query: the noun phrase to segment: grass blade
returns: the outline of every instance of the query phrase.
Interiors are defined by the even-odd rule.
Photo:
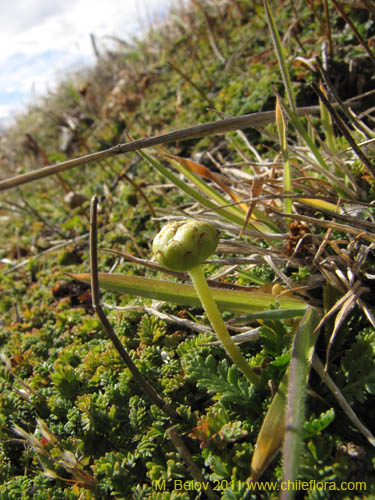
[[[211,180],[221,187],[232,199],[233,201],[238,203],[238,206],[228,207],[238,215],[239,209],[240,209],[247,214],[248,208],[247,203],[243,202],[239,196],[233,191],[216,175],[208,168],[192,160],[174,155],[163,153],[163,156],[172,161],[176,168],[186,176],[203,191],[210,195],[217,195],[219,199],[215,200],[218,201],[223,202],[224,198],[208,185],[195,176],[188,176],[189,172]]]
[[[291,174],[291,170],[289,158],[289,154],[287,146],[286,133],[286,128],[281,105],[280,98],[277,94],[276,99],[276,111],[275,109],[276,122],[282,154],[283,160],[283,179],[284,195],[292,192]],[[285,213],[292,213],[292,200],[289,198],[285,198],[285,207],[284,209]]]
[[[148,298],[167,301],[188,306],[200,306],[200,301],[192,285],[182,284],[147,278],[137,276],[133,276],[99,273],[99,286],[108,290]],[[295,316],[303,315],[306,308],[305,302],[297,298],[284,296],[278,297],[268,293],[253,291],[245,291],[221,289],[212,288],[212,292],[220,310],[224,310],[242,313],[254,313],[267,310],[271,307],[278,307],[282,309],[295,310]],[[84,273],[82,274],[68,274],[71,278],[90,283],[90,273]]]
[[[214,211],[226,219],[238,225],[243,225],[243,218],[241,212],[237,215],[230,211],[226,208],[222,208],[208,199],[172,173],[154,158],[143,151],[139,151],[139,154],[165,177],[170,180],[173,184],[195,200],[197,201],[207,208]],[[224,204],[227,205],[227,200],[224,199]]]
[[[264,0],[264,6],[267,19],[276,54],[278,61],[281,74],[288,98],[289,104],[292,110],[296,112],[296,104],[293,90],[288,69],[286,62],[282,45],[280,39],[278,31],[272,13],[268,0]]]
[[[281,381],[265,417],[258,436],[255,450],[252,459],[250,481],[257,481],[266,469],[280,449],[285,437],[284,470],[284,478],[290,475],[289,479],[293,476],[298,464],[302,432],[295,436],[294,427],[296,423],[299,431],[301,426],[303,431],[304,416],[303,405],[308,371],[312,360],[314,343],[317,337],[313,332],[318,321],[316,309],[309,307],[299,324],[295,337],[290,366]],[[298,414],[297,421],[293,420],[295,410]],[[298,377],[298,382],[294,381],[295,377]]]
[[[257,440],[255,449],[251,463],[251,474],[249,480],[254,482],[258,480],[266,469],[275,456],[279,451],[281,447],[285,432],[285,413],[287,382],[287,374],[285,374],[273,399],[262,424]]]
[[[217,191],[199,178],[196,174],[210,179],[219,185],[238,205],[232,206],[227,206],[226,209],[238,217],[245,218],[243,212],[248,213],[249,207],[246,202],[242,202],[241,198],[214,174],[207,168],[189,159],[179,157],[167,154],[164,154],[183,175],[187,178],[199,189],[210,198],[222,205],[227,205],[229,201]],[[262,212],[254,208],[252,212],[259,221],[251,220],[251,225],[260,232],[266,232],[272,230],[278,232],[277,228],[267,216]],[[266,222],[267,226],[260,221]]]
[[[294,339],[292,350],[292,356],[289,368],[287,403],[285,426],[285,436],[283,448],[283,481],[289,484],[297,480],[303,437],[303,431],[305,419],[305,402],[307,382],[314,351],[314,345],[318,336],[314,331],[318,321],[318,314],[316,310],[310,307],[306,311],[306,312],[300,323]],[[291,500],[295,493],[292,488],[289,488],[282,492],[280,498],[282,500]]]
[[[332,118],[326,107],[320,98],[319,102],[322,126],[325,133],[328,146],[333,155],[337,153],[337,149],[333,125]],[[321,91],[326,95],[325,89],[321,83],[320,87]]]
[[[324,160],[318,148],[315,144],[313,140],[306,130],[297,114],[296,114],[288,107],[284,105],[284,108],[287,114],[293,125],[306,144],[312,154],[315,158],[318,164],[315,167],[316,170],[319,167],[319,172],[326,176],[331,180],[336,189],[339,194],[345,198],[350,197],[352,193],[350,189],[347,188],[343,182],[339,181],[336,174],[331,171],[331,170]]]

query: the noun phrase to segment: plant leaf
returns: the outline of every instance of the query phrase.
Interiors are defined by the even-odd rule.
[[[243,217],[242,212],[238,209],[238,215],[233,213],[229,208],[234,208],[229,206],[228,208],[218,206],[209,199],[204,196],[195,189],[194,189],[185,182],[176,176],[168,169],[163,166],[160,162],[150,155],[146,154],[143,150],[138,152],[144,159],[177,187],[207,208],[214,211],[224,218],[236,224],[241,226],[243,222]],[[225,199],[223,204],[228,205],[227,201]]]
[[[291,172],[291,168],[289,158],[289,154],[287,146],[286,131],[285,121],[283,115],[280,97],[276,94],[276,107],[275,112],[276,122],[283,160],[283,183],[284,195],[292,192]],[[289,198],[285,198],[285,213],[292,213],[292,200]]]
[[[288,381],[291,370],[290,365],[281,381],[264,419],[258,436],[255,450],[252,459],[250,481],[257,481],[281,448],[285,434],[286,412],[286,407],[289,382],[289,393],[290,387],[295,383],[293,379]],[[297,359],[297,363],[301,362],[303,366],[303,370],[308,373],[313,353],[313,348],[317,335],[314,335],[314,328],[317,322],[317,312],[309,306],[304,317],[300,322],[297,330],[294,343],[302,343],[303,351],[302,359]],[[302,388],[306,383],[306,377],[304,372],[299,381]],[[291,364],[293,367],[293,359]]]
[[[266,469],[280,449],[284,438],[285,430],[285,412],[287,385],[287,373],[285,373],[283,378],[267,412],[262,424],[257,440],[255,449],[251,463],[251,470],[250,481],[257,481]]]
[[[296,104],[293,87],[292,86],[289,72],[283,48],[278,31],[272,12],[272,10],[269,4],[268,0],[264,0],[264,7],[267,20],[276,55],[278,60],[280,70],[284,85],[290,106],[293,111],[296,111]]]
[[[242,209],[246,214],[248,210],[248,204],[244,202],[243,203],[241,198],[232,190],[216,175],[212,171],[206,167],[190,159],[185,158],[169,154],[163,153],[163,156],[176,162],[177,162],[190,171],[204,178],[210,179],[218,185],[231,197],[233,201],[239,203],[238,207]]]
[[[211,200],[213,200],[225,207],[220,213],[224,214],[224,209],[226,213],[230,213],[232,217],[240,218],[241,222],[239,225],[243,225],[244,216],[243,212],[248,213],[248,207],[246,203],[240,203],[239,206],[228,206],[228,201],[219,192],[203,181],[195,174],[212,179],[223,188],[231,197],[237,204],[242,199],[226,186],[224,189],[223,184],[217,177],[207,173],[208,169],[204,172],[205,167],[190,160],[168,154],[164,154],[183,175],[188,179]],[[251,224],[254,228],[261,232],[267,232],[271,229],[273,232],[279,231],[272,221],[262,212],[254,208],[252,211],[254,214]]]
[[[292,355],[288,371],[288,389],[285,422],[285,437],[283,447],[283,480],[292,483],[297,479],[303,440],[303,433],[305,418],[305,403],[307,383],[314,352],[314,346],[318,336],[315,330],[320,315],[316,309],[308,307],[304,316],[301,320],[295,336],[292,348]],[[283,498],[292,500],[294,497],[294,491],[288,491],[283,494]]]
[[[316,208],[329,211],[333,213],[337,213],[338,209],[337,205],[334,204],[326,201],[312,198],[298,197],[296,200]]]
[[[331,170],[323,158],[320,149],[316,145],[314,141],[306,130],[300,117],[295,113],[286,105],[284,104],[283,108],[287,114],[292,124],[298,133],[302,138],[306,144],[311,154],[314,156],[317,163],[314,164],[314,169],[329,178],[336,189],[338,193],[344,193],[342,194],[345,198],[352,195],[351,191],[345,184],[345,183],[338,178],[336,173],[331,171]]]
[[[192,285],[182,284],[136,276],[120,275],[113,274],[99,273],[99,285],[107,290],[159,300],[167,301],[183,305],[200,306],[200,301]],[[212,292],[220,310],[245,313],[253,313],[267,310],[271,307],[278,307],[284,309],[295,309],[295,316],[303,315],[307,305],[304,301],[294,297],[285,296],[279,297],[273,295],[269,293],[254,291],[231,290],[215,288],[211,288]],[[90,273],[74,274],[68,273],[69,277],[89,283],[90,281]]]

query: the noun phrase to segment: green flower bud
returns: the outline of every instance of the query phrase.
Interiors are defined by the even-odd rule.
[[[219,237],[218,232],[212,224],[191,219],[185,221],[173,222],[167,223],[155,237],[153,243],[153,252],[157,261],[166,268],[176,271],[187,271],[203,263],[215,250],[219,241]]]

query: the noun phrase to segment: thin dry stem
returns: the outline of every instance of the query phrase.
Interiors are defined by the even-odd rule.
[[[6,190],[43,178],[56,174],[75,167],[95,161],[102,160],[117,155],[140,150],[149,147],[179,141],[219,134],[240,129],[255,127],[273,122],[275,118],[275,111],[265,111],[217,121],[182,129],[165,134],[128,143],[119,144],[106,150],[93,153],[45,167],[0,181],[0,192]],[[319,112],[319,106],[299,107],[297,111],[300,115]]]
[[[194,462],[190,452],[187,448],[179,435],[177,429],[174,427],[172,427],[166,430],[176,449],[184,461],[195,481],[201,485],[201,486],[205,485],[205,490],[207,497],[211,500],[219,500],[218,495],[214,492],[209,484],[208,480],[205,479],[201,471]]]
[[[366,438],[370,443],[371,445],[375,447],[375,438],[368,428],[364,426],[350,406],[340,390],[329,375],[324,369],[324,367],[322,363],[316,354],[314,354],[312,362],[312,366],[319,375],[330,390],[336,399],[338,403],[346,415],[350,420],[359,430]]]
[[[151,401],[170,417],[175,420],[180,420],[180,418],[174,409],[161,398],[153,387],[146,380],[140,372],[125,349],[120,340],[114,331],[100,304],[99,293],[98,267],[97,264],[97,207],[98,199],[95,195],[91,200],[90,221],[90,247],[91,281],[92,298],[93,308],[100,320],[108,336],[122,359],[136,380],[139,385],[149,397]]]

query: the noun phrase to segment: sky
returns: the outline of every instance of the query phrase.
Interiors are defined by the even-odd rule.
[[[94,34],[99,44],[110,43],[108,36],[116,36],[124,40],[133,34],[141,33],[140,29],[155,15],[162,16],[174,0],[1,0],[0,31],[0,125],[5,126],[10,124],[15,113],[22,110],[38,96],[42,95],[53,89],[56,84],[67,72],[76,70],[85,65],[94,63],[95,59],[89,33]]]

